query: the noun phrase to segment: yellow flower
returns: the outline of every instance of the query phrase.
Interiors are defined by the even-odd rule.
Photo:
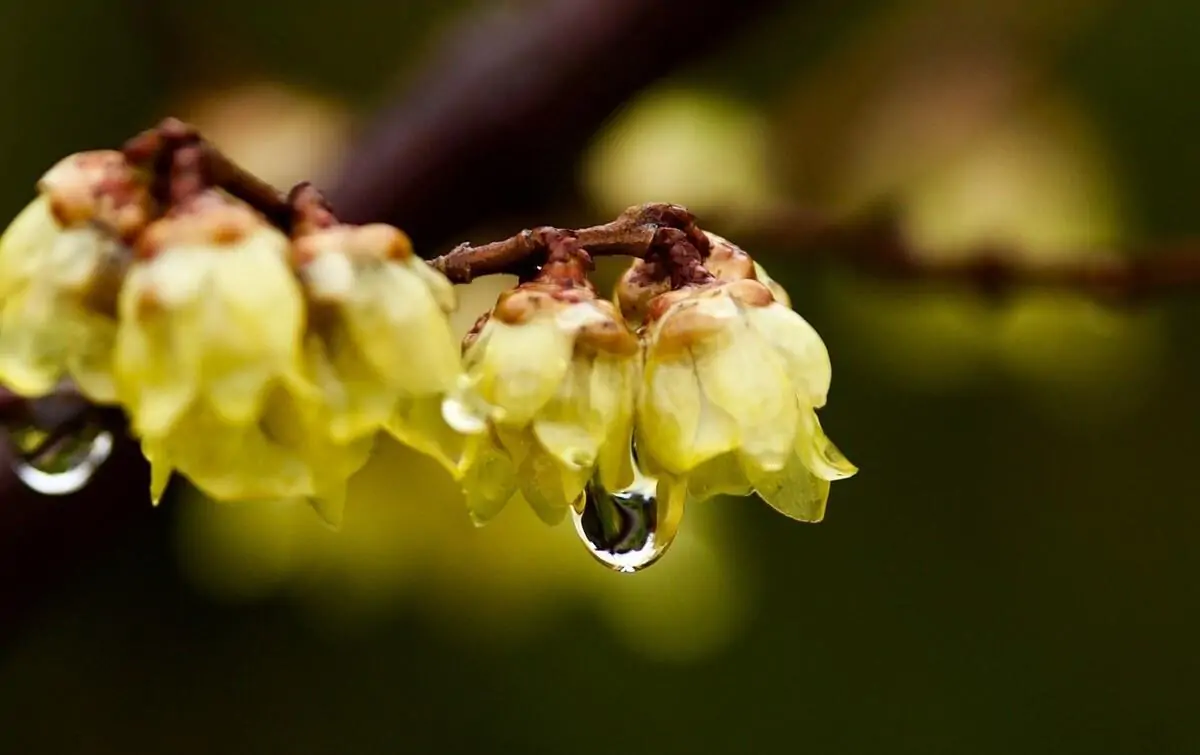
[[[673,494],[703,498],[719,494],[746,494],[753,490],[780,512],[805,522],[822,520],[831,481],[851,476],[857,471],[823,434],[814,410],[824,406],[832,375],[827,351],[817,332],[796,313],[777,301],[766,284],[747,277],[681,289],[657,296],[649,303],[645,333],[646,363],[637,408],[637,452],[648,473],[673,480]]]
[[[334,443],[323,430],[327,416],[322,405],[283,387],[276,387],[267,395],[260,418],[252,424],[232,425],[205,402],[194,403],[178,418],[170,433],[142,438],[142,449],[152,469],[151,496],[157,503],[173,470],[181,473],[201,491],[217,501],[245,501],[292,499],[306,499],[328,524],[340,525],[347,480],[368,462],[373,443],[373,436],[346,443]]]
[[[139,240],[137,260],[131,265],[118,302],[120,320],[116,337],[114,368],[119,398],[129,413],[135,434],[157,438],[174,431],[174,426],[194,403],[200,402],[217,419],[232,426],[246,426],[258,420],[269,390],[277,380],[296,378],[305,319],[302,293],[288,265],[290,249],[289,240],[250,208],[223,195],[209,192],[148,227]]]
[[[118,152],[84,152],[67,158],[46,173],[39,183],[40,196],[22,211],[0,238],[0,382],[24,396],[42,395],[52,390],[65,376],[71,378],[85,396],[101,404],[116,401],[111,359],[116,326],[116,295],[132,254],[126,242],[146,225],[150,210],[150,197],[142,178]]]
[[[469,509],[478,523],[490,519],[518,492],[546,523],[560,522],[595,474],[606,488],[618,490],[634,480],[629,455],[639,345],[613,304],[598,299],[589,287],[564,288],[552,283],[531,282],[505,293],[476,334],[469,336],[464,361],[469,378],[483,400],[492,407],[490,428],[475,448],[464,482]]]
[[[400,230],[384,225],[338,226],[313,232],[295,242],[295,263],[311,308],[304,350],[307,378],[314,383],[329,409],[328,432],[334,443],[344,443],[372,435],[382,427],[407,444],[433,456],[452,472],[457,472],[462,443],[442,417],[443,401],[456,395],[462,371],[458,345],[446,315],[456,306],[452,286],[443,276],[413,254],[407,237]]]

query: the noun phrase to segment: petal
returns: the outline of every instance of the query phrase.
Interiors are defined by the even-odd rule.
[[[746,475],[761,499],[786,516],[800,521],[816,523],[823,520],[830,489],[830,482],[822,479],[810,472],[798,455],[793,455],[784,469],[777,471],[765,471],[751,463],[744,464]]]
[[[176,470],[207,495],[217,501],[231,501],[307,497],[315,494],[313,475],[308,464],[294,451],[271,439],[257,426],[233,426],[224,421],[209,408],[192,408],[161,440],[165,454],[172,462]]]
[[[490,438],[485,436],[484,441],[464,474],[462,484],[469,513],[476,525],[482,525],[494,518],[517,492],[518,484],[516,468],[509,456]]]
[[[212,292],[205,300],[201,338],[206,346],[203,367],[205,391],[216,412],[233,424],[249,423],[260,414],[271,380],[294,368],[299,358],[304,321],[304,304],[299,286],[285,263],[278,243],[283,237],[275,231],[265,229],[246,241],[240,249],[215,252],[221,260],[212,267]]]
[[[173,268],[165,265],[172,259],[156,259],[152,262],[132,266],[118,300],[119,321],[113,355],[113,371],[118,394],[130,413],[135,433],[141,435],[162,435],[176,422],[199,391],[201,355],[200,333],[196,332],[194,318],[176,316],[162,297],[185,306],[190,301],[181,297],[186,291],[171,283],[176,279],[184,280],[190,272],[196,277],[186,285],[192,289],[197,280],[207,276],[207,261],[191,255],[172,255],[182,265]],[[197,288],[189,294],[193,297],[199,293]]]
[[[9,225],[0,238],[0,299],[6,299],[27,283],[40,258],[53,244],[62,231],[51,211],[49,196],[41,195],[25,207]]]
[[[26,396],[44,395],[54,389],[64,372],[66,357],[70,350],[71,330],[63,317],[65,306],[50,287],[41,282],[34,283],[5,300],[0,315],[0,381],[16,393]]]
[[[445,392],[453,386],[461,370],[458,343],[447,319],[423,280],[406,267],[394,263],[377,265],[360,271],[353,297],[342,306],[348,332],[367,363],[393,386],[411,395],[422,395]]]
[[[307,501],[323,522],[333,530],[340,530],[344,516],[345,498],[345,489],[344,484],[339,490],[328,491],[322,496],[309,497]]]
[[[696,362],[701,384],[706,395],[730,416],[737,425],[739,446],[743,452],[755,457],[761,468],[778,470],[784,466],[794,447],[799,417],[797,398],[780,357],[760,337],[744,318],[740,318],[717,348],[697,353]]]
[[[150,483],[150,495],[153,506],[158,506],[171,480],[173,469],[161,443],[147,440],[142,442],[141,447],[144,456],[149,463],[151,476]]]
[[[569,469],[552,456],[538,447],[529,452],[520,466],[518,475],[521,495],[543,522],[551,526],[557,525],[564,519],[574,503],[581,497],[590,475],[589,470]]]
[[[442,274],[435,269],[425,260],[414,257],[400,263],[407,269],[414,273],[427,287],[434,300],[442,311],[447,314],[454,312],[457,307],[457,299],[453,284]]]
[[[790,376],[799,394],[814,407],[819,408],[825,405],[831,381],[831,365],[827,348],[817,332],[798,314],[779,303],[761,307],[748,307],[745,314],[753,326],[761,335],[784,359]]]
[[[745,496],[752,492],[752,487],[739,461],[738,453],[726,453],[711,459],[699,465],[687,475],[687,492],[695,500],[703,500],[720,495]]]
[[[392,417],[399,395],[398,390],[386,384],[380,377],[362,358],[361,352],[351,343],[343,328],[336,322],[323,329],[320,334],[312,334],[306,339],[304,352],[305,374],[316,385],[323,400],[329,411],[329,434],[335,441],[345,442],[377,432]]]
[[[774,297],[775,301],[785,307],[791,308],[791,301],[790,297],[785,289],[769,275],[763,266],[756,261],[754,264],[756,279],[768,287]]]
[[[456,479],[461,479],[472,437],[459,434],[446,421],[442,412],[443,397],[438,395],[400,399],[385,426],[388,433],[404,444],[434,459]]]
[[[818,477],[825,480],[834,481],[848,478],[854,476],[858,470],[824,433],[815,412],[809,410],[804,417],[801,431],[796,444],[796,453],[809,470]]]
[[[113,374],[113,361],[117,324],[112,318],[80,310],[71,319],[72,332],[71,337],[72,349],[67,353],[66,363],[67,369],[82,393],[94,402],[102,404],[117,403],[117,391]]]
[[[684,473],[710,458],[733,450],[738,444],[737,427],[729,416],[709,400],[700,385],[692,352],[685,352],[670,361],[658,362],[651,353],[648,360],[641,391],[637,397],[638,453],[652,458],[654,463],[673,473]]]
[[[632,451],[632,441],[637,385],[637,380],[640,375],[639,360],[635,358],[620,360],[619,389],[618,398],[607,436],[601,449],[597,464],[598,472],[602,485],[611,490],[623,489],[634,481],[634,461]]]
[[[516,427],[526,426],[555,394],[564,380],[572,359],[573,337],[548,318],[542,318],[519,325],[510,325],[493,319],[483,328],[486,334],[469,349],[466,357],[472,376],[478,380],[477,387],[484,400],[497,408],[496,422]]]

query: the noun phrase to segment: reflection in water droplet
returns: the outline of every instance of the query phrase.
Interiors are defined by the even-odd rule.
[[[9,433],[14,452],[12,467],[19,479],[32,490],[45,495],[67,495],[82,489],[111,454],[113,447],[113,436],[108,432],[96,426],[87,426],[43,448],[48,434],[33,427],[20,428]]]
[[[613,492],[606,490],[596,478],[592,480],[584,492],[582,510],[572,510],[577,534],[596,559],[613,570],[624,573],[634,573],[655,563],[666,551],[673,541],[677,528],[680,512],[667,511],[669,506],[679,506],[682,502],[660,499],[657,493],[657,480],[637,473],[634,483],[624,490]]]

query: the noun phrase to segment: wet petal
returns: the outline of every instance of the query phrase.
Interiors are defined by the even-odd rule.
[[[516,467],[508,455],[489,438],[485,438],[483,445],[478,449],[465,473],[462,483],[469,513],[477,525],[485,524],[497,515],[517,492],[518,484]]]
[[[687,475],[687,492],[694,500],[703,500],[720,495],[746,496],[752,492],[752,487],[740,463],[736,453],[726,453],[711,459],[699,465]]]
[[[801,460],[813,474],[822,479],[833,481],[844,479],[854,476],[858,470],[824,433],[815,412],[810,411],[805,413],[801,433],[797,440],[796,451]]]
[[[830,482],[813,475],[798,456],[793,456],[781,471],[765,471],[751,463],[746,463],[744,468],[759,497],[782,514],[800,521],[815,523],[823,520],[830,490]]]
[[[709,400],[701,388],[692,354],[688,352],[675,359],[660,363],[651,355],[648,360],[641,391],[638,396],[639,454],[645,454],[672,473],[684,473],[710,458],[735,449],[738,443],[738,430],[731,417]]]
[[[790,376],[799,395],[817,409],[825,405],[831,381],[831,364],[827,348],[817,332],[800,315],[780,304],[773,304],[765,307],[750,307],[746,309],[746,316],[757,331],[784,359]]]
[[[388,433],[404,444],[434,459],[456,479],[462,478],[464,465],[475,436],[465,436],[459,433],[446,422],[442,409],[443,398],[435,395],[416,398],[406,398],[398,401],[385,427]]]
[[[743,319],[731,329],[731,337],[716,349],[699,353],[696,360],[701,383],[706,395],[732,418],[737,425],[740,450],[755,457],[762,468],[778,470],[784,466],[794,447],[799,415],[796,396],[781,359]]]
[[[482,338],[469,350],[468,361],[474,364],[471,375],[478,375],[478,388],[485,401],[495,406],[500,414],[495,421],[515,427],[526,426],[555,394],[565,377],[571,362],[574,338],[547,317],[520,325],[510,325],[493,319],[485,326],[486,338]]]
[[[556,459],[539,448],[529,452],[519,469],[520,493],[536,514],[544,523],[553,526],[561,522],[582,494],[590,475],[589,470],[568,469]]]

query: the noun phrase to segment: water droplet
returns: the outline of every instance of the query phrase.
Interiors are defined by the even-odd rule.
[[[67,495],[81,490],[110,456],[114,446],[112,434],[100,427],[88,425],[48,444],[49,434],[32,426],[11,430],[9,436],[14,452],[12,467],[18,478],[31,489],[44,495]]]
[[[581,506],[572,511],[577,533],[594,557],[609,568],[622,573],[634,573],[650,566],[664,554],[674,540],[681,512],[671,509],[682,506],[682,502],[658,498],[656,480],[636,472],[634,484],[620,491],[607,491],[596,478],[590,482],[584,493]]]
[[[492,408],[464,381],[464,385],[459,385],[443,399],[441,410],[443,418],[452,429],[459,433],[469,435],[482,433],[487,427],[487,419]]]

